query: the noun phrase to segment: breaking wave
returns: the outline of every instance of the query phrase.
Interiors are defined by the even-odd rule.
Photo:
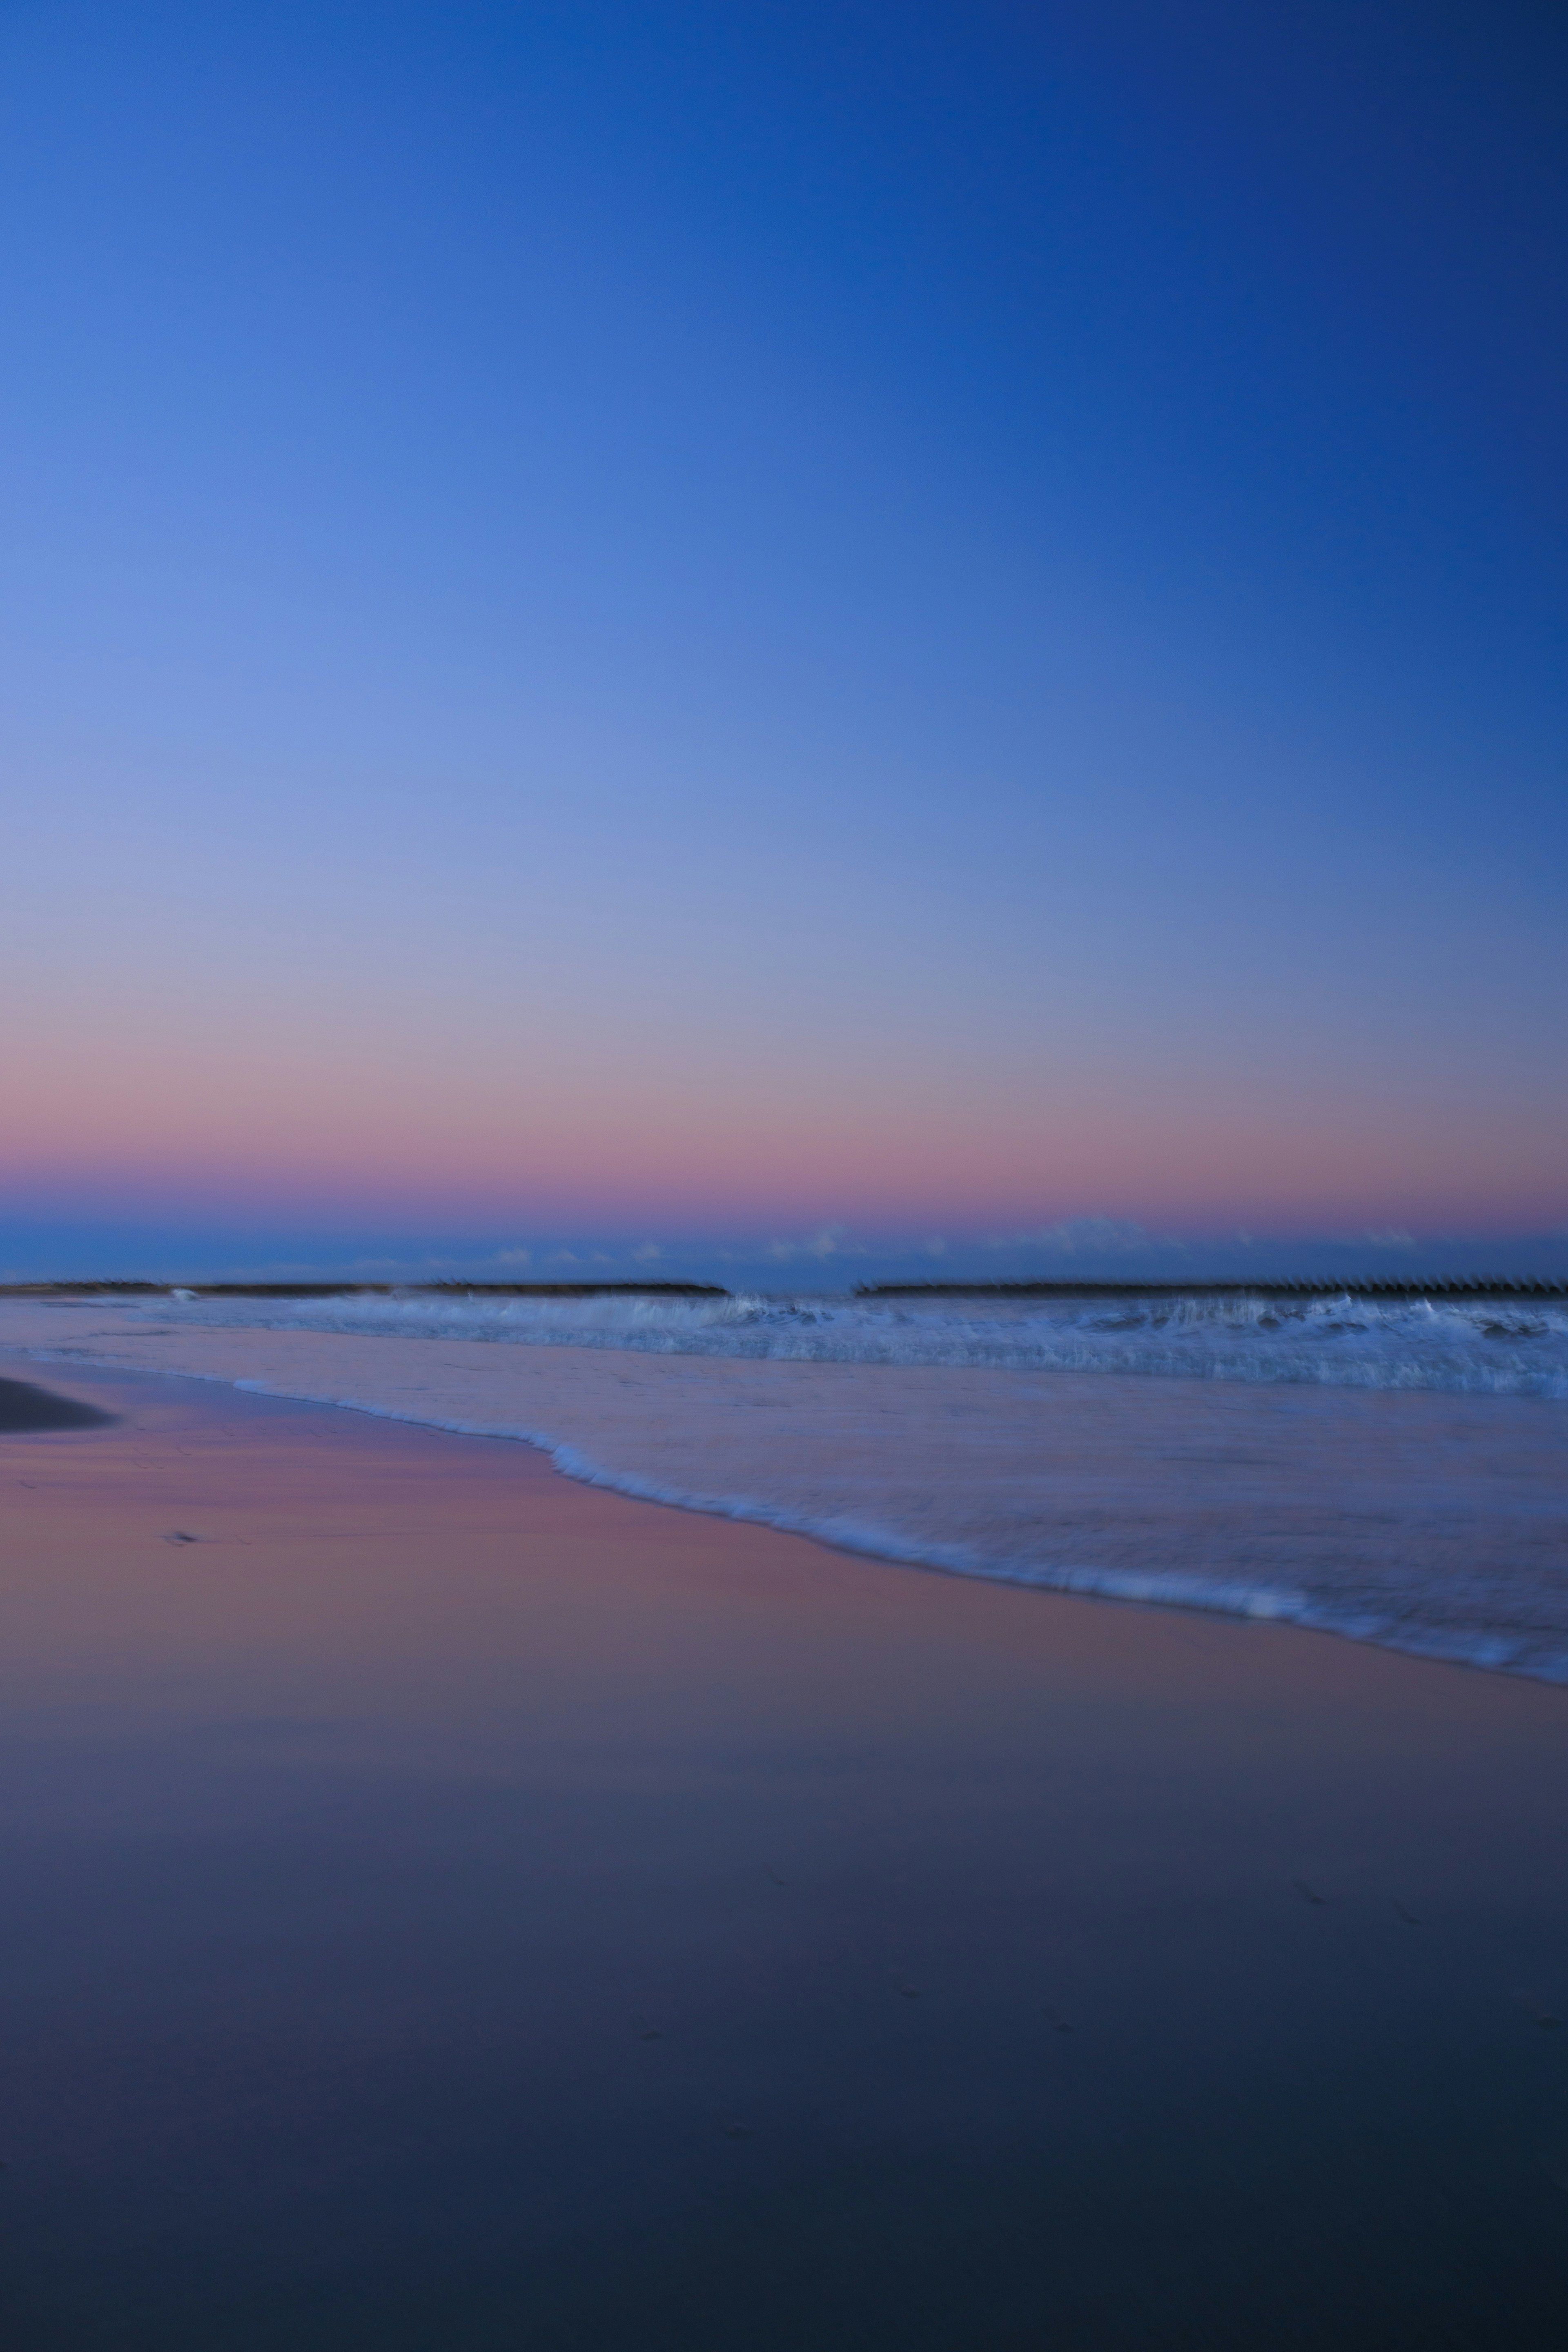
[[[532,1347],[568,1346],[739,1360],[1099,1371],[1240,1381],[1568,1398],[1568,1306],[1521,1300],[1188,1294],[1015,1301],[962,1298],[933,1300],[794,1297],[515,1298],[411,1292],[298,1300],[179,1297],[138,1311],[184,1325],[487,1341]]]

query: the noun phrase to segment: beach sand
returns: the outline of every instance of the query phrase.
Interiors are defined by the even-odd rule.
[[[114,1420],[0,1437],[4,2074],[0,2074],[0,2334],[20,2352],[704,2351],[745,2347],[1542,2347],[1568,2341],[1568,1693],[1286,1628],[1053,1596],[897,1567],[572,1484],[535,1452],[185,1381],[76,1372],[47,1386]]]

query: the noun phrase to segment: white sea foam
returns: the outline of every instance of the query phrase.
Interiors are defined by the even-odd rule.
[[[183,1325],[474,1339],[515,1345],[588,1347],[753,1360],[1053,1370],[1568,1399],[1568,1303],[1501,1299],[1389,1299],[1191,1295],[1002,1300],[967,1297],[886,1299],[805,1297],[516,1298],[413,1293],[300,1300],[201,1299],[184,1293],[150,1309],[160,1319],[174,1314]]]
[[[1211,1299],[903,1302],[815,1299],[495,1300],[410,1296],[298,1301],[181,1298],[58,1307],[0,1304],[0,1344],[59,1360],[178,1372],[480,1435],[525,1439],[547,1449],[565,1474],[625,1494],[768,1524],[888,1559],[1072,1592],[1289,1621],[1424,1654],[1568,1682],[1568,1314],[1554,1305]]]

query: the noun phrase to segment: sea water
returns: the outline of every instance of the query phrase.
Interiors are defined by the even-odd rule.
[[[546,1447],[567,1474],[659,1501],[757,1520],[911,1564],[1119,1598],[1285,1619],[1394,1647],[1568,1681],[1568,1307],[1552,1301],[1176,1295],[1032,1298],[807,1297],[515,1298],[411,1292],[295,1300],[171,1297],[0,1306],[0,1343],[53,1359],[178,1371]]]
[[[475,1339],[787,1361],[1117,1371],[1184,1377],[1568,1398],[1568,1301],[1175,1294],[1005,1299],[970,1296],[910,1297],[606,1296],[562,1299],[412,1293],[289,1301],[181,1297],[176,1309],[181,1325]],[[171,1311],[163,1300],[150,1310],[161,1320]]]

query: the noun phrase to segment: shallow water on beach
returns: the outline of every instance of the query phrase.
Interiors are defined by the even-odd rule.
[[[1090,1321],[1002,1307],[884,1318],[904,1355],[864,1353],[880,1323],[859,1304],[776,1302],[746,1322],[742,1302],[110,1301],[0,1307],[0,1341],[53,1360],[181,1372],[473,1433],[522,1438],[546,1448],[568,1475],[639,1496],[773,1525],[893,1560],[1047,1588],[1288,1620],[1384,1645],[1557,1681],[1568,1680],[1568,1412],[1551,1386],[1562,1349],[1563,1311],[1476,1304],[1437,1315],[1426,1368],[1468,1349],[1466,1380],[1292,1378],[1266,1370],[1284,1348],[1321,1348],[1322,1364],[1412,1366],[1424,1322],[1411,1307],[1354,1308],[1372,1322],[1361,1335],[1332,1330],[1315,1302],[1286,1302],[1287,1339],[1244,1315],[1167,1315],[1158,1346],[1226,1347],[1251,1370],[1205,1378],[1195,1352],[1184,1376],[1102,1355],[1092,1371],[1039,1361],[1041,1323],[1081,1336]],[[951,1360],[963,1318],[984,1323],[986,1356]]]

